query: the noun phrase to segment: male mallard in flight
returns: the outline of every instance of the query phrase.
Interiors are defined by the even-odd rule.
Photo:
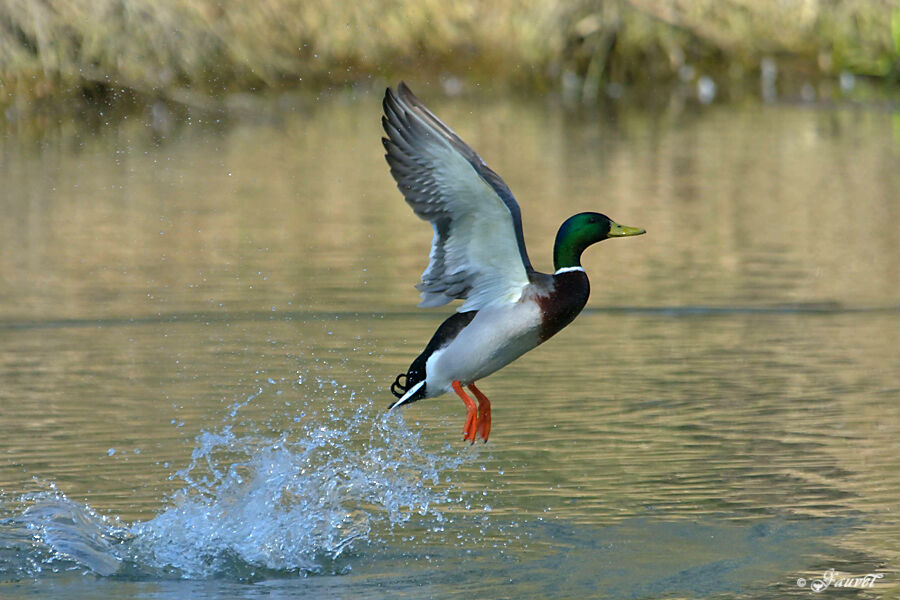
[[[589,281],[579,259],[588,246],[611,237],[645,234],[645,229],[621,226],[602,214],[586,212],[569,217],[559,228],[553,250],[555,274],[534,271],[524,245],[520,208],[504,181],[464,142],[440,120],[401,82],[396,93],[388,87],[383,101],[386,159],[401,192],[418,217],[430,222],[434,230],[429,264],[417,286],[422,295],[421,307],[437,307],[457,299],[465,300],[438,328],[424,350],[394,382],[390,391],[399,398],[390,408],[453,391],[464,401],[467,411],[463,438],[474,442],[477,434],[487,441],[491,428],[490,401],[474,384],[545,341],[572,321],[584,307],[589,295]],[[479,401],[477,406],[463,388],[467,387]]]

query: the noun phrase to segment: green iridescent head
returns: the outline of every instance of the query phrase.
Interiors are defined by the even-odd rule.
[[[609,238],[632,236],[643,234],[645,230],[641,228],[621,226],[602,214],[591,212],[583,212],[575,215],[566,220],[559,228],[554,245],[554,266],[556,270],[569,267],[580,267],[580,261],[582,253],[588,246]]]

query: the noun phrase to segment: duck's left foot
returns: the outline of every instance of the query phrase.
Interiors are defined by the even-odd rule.
[[[451,385],[453,389],[463,401],[466,407],[467,415],[465,423],[463,428],[464,440],[470,440],[474,444],[477,426],[477,408],[475,403],[465,392],[462,388],[461,382],[457,381],[453,381]]]
[[[478,399],[478,405],[468,396],[462,388],[462,384],[458,380],[451,383],[453,389],[466,405],[467,415],[466,421],[463,429],[464,439],[474,443],[478,434],[487,443],[491,425],[490,403],[486,396],[472,384],[468,386]]]
[[[486,444],[490,433],[491,425],[491,405],[489,399],[472,383],[467,386],[474,394],[479,401],[478,408],[478,417],[477,430]]]

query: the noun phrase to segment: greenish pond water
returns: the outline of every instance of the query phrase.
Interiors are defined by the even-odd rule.
[[[382,157],[379,95],[331,96],[217,124],[203,115],[171,120],[161,109],[108,124],[61,123],[38,134],[7,124],[0,155],[0,598],[202,598],[206,597],[401,598],[807,598],[816,579],[829,583],[828,597],[896,597],[900,559],[900,114],[879,110],[790,106],[715,106],[696,111],[567,111],[543,100],[438,98],[423,88],[420,95],[505,178],[522,205],[526,242],[537,269],[549,270],[555,228],[571,213],[595,209],[649,234],[593,246],[584,257],[593,292],[585,313],[554,339],[482,383],[495,408],[489,444],[462,443],[463,405],[454,396],[422,401],[388,417],[389,387],[452,308],[418,310],[415,284],[427,261],[431,232],[401,200]],[[878,577],[862,591],[840,589],[840,577]]]

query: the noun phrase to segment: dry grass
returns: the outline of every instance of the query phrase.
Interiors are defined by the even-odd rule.
[[[900,68],[900,0],[579,0],[567,3],[550,0],[441,0],[352,2],[320,0],[261,0],[253,3],[234,0],[0,0],[0,104],[26,109],[42,99],[113,98],[120,93],[202,104],[229,93],[302,86],[318,87],[375,78],[389,79],[414,73],[443,73],[510,86],[554,87],[565,81],[583,88],[588,98],[608,82],[630,84],[675,77],[682,64],[698,65],[712,72],[752,74],[766,55],[818,76],[832,76],[845,71],[896,81]]]
[[[900,3],[895,0],[803,0],[781,1],[737,0],[630,0],[638,9],[688,33],[693,37],[721,50],[724,56],[753,59],[763,55],[792,56],[799,60],[809,60],[822,72],[830,74],[846,71],[862,75],[886,77],[900,70]]]

